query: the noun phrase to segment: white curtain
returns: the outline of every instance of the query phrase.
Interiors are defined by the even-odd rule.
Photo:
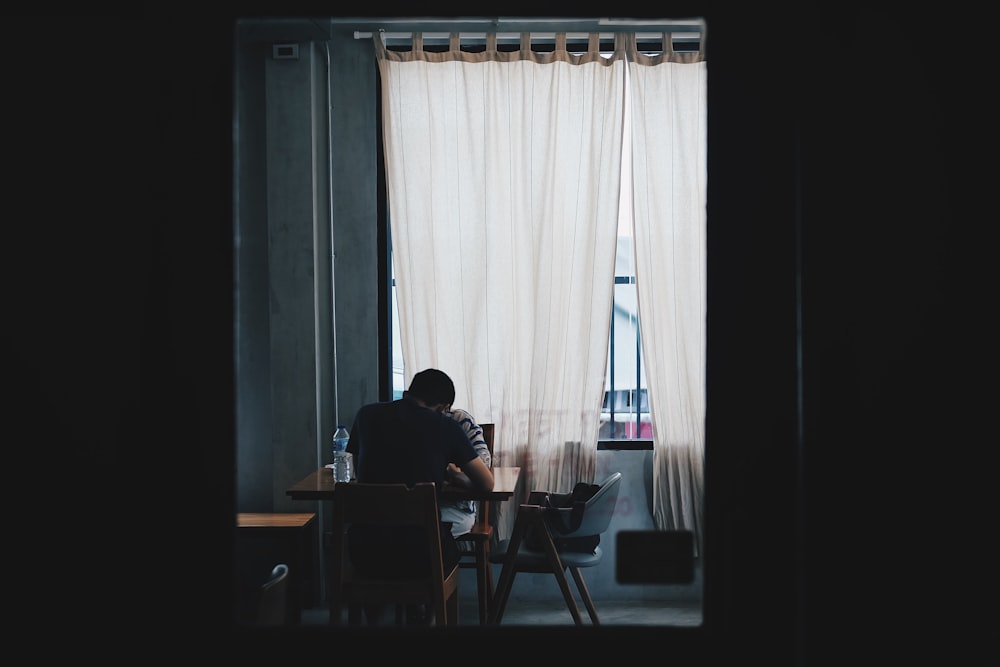
[[[495,464],[522,466],[523,500],[531,489],[568,491],[576,480],[593,480],[610,323],[623,145],[631,149],[632,203],[639,318],[654,437],[653,517],[656,528],[692,530],[700,554],[703,533],[706,306],[707,84],[703,41],[699,52],[674,53],[669,33],[662,36],[662,53],[648,56],[637,49],[634,35],[618,34],[611,58],[599,55],[597,35],[591,35],[587,54],[568,54],[562,33],[551,53],[532,52],[527,34],[516,52],[498,52],[493,34],[482,53],[461,52],[456,33],[447,52],[426,52],[417,33],[411,51],[393,52],[374,39],[382,79],[383,127],[392,242],[406,382],[421,368],[439,367],[456,379],[456,405],[470,411],[479,421],[496,423]],[[499,531],[508,534],[517,502],[500,504]],[[630,105],[631,137],[623,134],[626,98]]]
[[[569,491],[576,480],[593,481],[611,316],[624,119],[624,39],[619,35],[612,58],[601,57],[597,35],[592,35],[588,52],[578,57],[566,51],[564,34],[558,34],[553,52],[533,52],[526,34],[517,53],[497,52],[495,35],[489,35],[484,53],[461,52],[457,33],[447,53],[424,52],[421,35],[415,33],[412,51],[390,52],[376,35],[375,43],[382,84],[383,128],[391,234],[406,383],[420,369],[434,366],[452,375],[457,387],[456,406],[467,409],[478,421],[495,423],[495,464],[522,467],[523,495],[514,502],[498,504],[498,530],[502,536],[509,534],[516,508],[531,490]]]
[[[638,306],[643,358],[645,364],[654,442],[653,491],[654,524],[661,529],[694,531],[696,551],[700,554],[703,533],[706,324],[707,67],[700,54],[673,54],[669,36],[663,36],[663,55],[647,56],[637,52],[633,35],[628,40],[632,143],[633,208]]]

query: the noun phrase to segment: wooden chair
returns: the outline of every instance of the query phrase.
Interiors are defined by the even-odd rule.
[[[348,608],[348,619],[351,624],[360,624],[362,607],[368,605],[396,605],[396,623],[402,622],[400,611],[404,605],[426,604],[433,614],[435,625],[457,625],[459,610],[458,598],[459,570],[457,565],[445,572],[440,539],[440,518],[435,485],[429,482],[419,483],[411,487],[401,484],[370,484],[353,482],[335,485],[333,501],[333,528],[329,575],[330,624],[341,624],[344,607]],[[350,525],[393,526],[418,526],[422,528],[427,546],[426,557],[431,565],[427,573],[416,577],[389,576],[384,578],[365,577],[355,571],[349,556],[346,530]],[[412,559],[418,555],[399,553],[399,559]]]
[[[490,502],[486,500],[478,501],[476,522],[468,533],[456,538],[462,553],[458,566],[463,569],[476,569],[479,620],[480,624],[487,624],[489,608],[494,594],[494,584],[490,557],[492,545],[494,541],[494,530]],[[479,424],[492,459],[494,451],[494,423]]]
[[[490,612],[490,624],[500,624],[513,581],[518,572],[549,573],[554,575],[576,625],[582,625],[582,619],[564,573],[567,569],[573,578],[593,624],[600,625],[597,612],[582,575],[581,568],[597,566],[602,561],[603,551],[599,545],[589,552],[559,550],[553,540],[547,510],[538,505],[521,504],[510,539],[500,541],[490,556],[494,563],[504,564]],[[614,513],[622,475],[617,471],[604,479],[596,493],[585,503],[579,526],[573,531],[557,534],[559,538],[580,538],[600,535],[606,531]],[[543,551],[532,551],[523,541],[529,530],[537,530],[542,537]],[[554,510],[568,517],[573,512],[572,508]]]
[[[267,580],[262,584],[258,592],[256,623],[262,625],[285,625],[287,620],[289,568],[287,564],[281,563],[275,565]]]

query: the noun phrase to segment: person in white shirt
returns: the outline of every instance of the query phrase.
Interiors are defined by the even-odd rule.
[[[453,537],[458,537],[470,531],[476,519],[476,502],[469,500],[460,500],[449,502],[440,502],[439,507],[442,522],[451,522],[452,526],[451,530]],[[481,428],[469,412],[461,409],[455,409],[449,404],[442,413],[459,423],[479,456],[489,469],[491,467],[491,456]],[[446,475],[450,478],[461,473],[457,466],[450,464]]]

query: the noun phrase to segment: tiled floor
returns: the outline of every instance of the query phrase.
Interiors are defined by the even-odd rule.
[[[682,601],[644,601],[597,601],[595,605],[602,625],[628,625],[697,626],[702,623],[702,610],[700,602]],[[522,600],[511,599],[508,603],[501,624],[505,626],[518,625],[573,625],[573,619],[564,601],[560,599],[550,601]],[[478,614],[474,599],[463,599],[459,617],[461,624],[478,624]],[[324,608],[304,610],[302,622],[307,625],[326,624],[328,620],[328,611]],[[590,625],[590,619],[582,603],[577,601],[585,625]]]

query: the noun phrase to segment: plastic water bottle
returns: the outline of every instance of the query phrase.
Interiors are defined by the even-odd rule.
[[[353,458],[351,452],[334,452],[333,461],[333,473],[335,482],[350,482],[353,477]]]
[[[347,428],[342,424],[337,426],[337,428],[333,436],[333,453],[346,451],[350,437]]]
[[[352,455],[346,451],[350,437],[348,431],[345,426],[341,424],[337,428],[333,437],[333,466],[334,477],[336,482],[350,482],[353,475],[353,466]]]

